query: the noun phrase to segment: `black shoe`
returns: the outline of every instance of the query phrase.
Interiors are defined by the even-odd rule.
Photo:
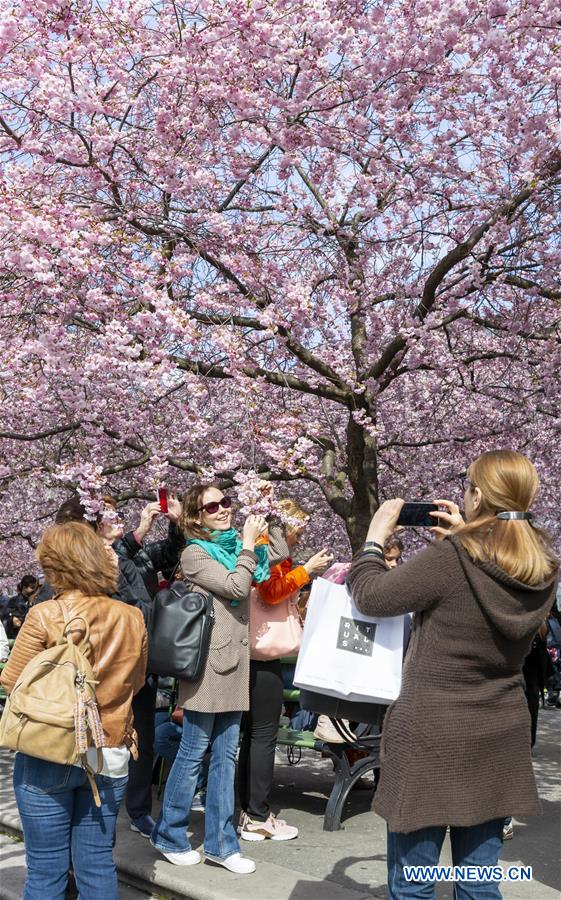
[[[134,819],[131,819],[130,830],[140,834],[144,837],[149,838],[151,835],[155,825],[155,822],[151,816],[147,814]]]
[[[78,891],[74,876],[73,870],[69,870],[68,877],[68,882],[65,896],[65,900],[77,900],[78,896]]]

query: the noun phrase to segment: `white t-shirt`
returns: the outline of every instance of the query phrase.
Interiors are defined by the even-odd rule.
[[[9,649],[9,645],[4,626],[0,620],[0,662],[6,661],[8,658],[10,650]]]
[[[124,745],[111,748],[106,747],[102,748],[103,765],[100,772],[97,771],[98,767],[98,752],[95,747],[89,748],[87,752],[87,760],[94,772],[112,778],[121,778],[128,775],[128,771],[130,752],[128,748]],[[75,766],[81,767],[81,763],[77,762]]]

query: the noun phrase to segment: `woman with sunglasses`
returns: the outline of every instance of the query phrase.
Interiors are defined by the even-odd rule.
[[[232,525],[232,500],[213,484],[196,484],[184,495],[181,525],[188,543],[181,557],[181,567],[187,582],[213,594],[215,616],[209,652],[201,678],[196,682],[179,681],[178,703],[184,710],[182,739],[166,785],[161,813],[152,834],[151,842],[172,864],[189,866],[200,862],[200,854],[191,848],[187,834],[191,807],[203,758],[209,744],[211,751],[206,798],[204,851],[206,859],[218,864],[237,874],[249,874],[255,870],[254,862],[242,856],[234,824],[235,798],[234,794],[235,764],[242,712],[249,708],[249,597],[252,584],[266,581],[270,576],[270,566],[288,557],[289,551],[283,529],[278,525],[268,526],[264,517],[251,515],[245,521],[240,538]],[[257,544],[266,533],[269,542]]]
[[[486,452],[469,466],[464,494],[465,522],[456,503],[435,501],[447,510],[431,514],[450,527],[434,526],[440,540],[391,573],[383,558],[383,544],[395,530],[403,502],[400,498],[383,503],[372,519],[364,548],[353,560],[347,583],[359,611],[371,616],[390,616],[416,612],[399,696],[388,710],[383,728],[380,781],[374,800],[374,810],[388,822],[388,887],[391,900],[434,898],[434,883],[406,879],[406,866],[437,866],[448,825],[454,866],[495,867],[500,854],[504,819],[511,814],[527,817],[541,812],[531,761],[530,718],[522,686],[522,666],[533,639],[554,598],[558,564],[546,533],[533,526],[531,508],[540,484],[531,460],[513,450]],[[456,900],[490,900],[501,896],[495,879],[454,883]]]

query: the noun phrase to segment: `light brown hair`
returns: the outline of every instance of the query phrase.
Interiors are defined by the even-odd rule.
[[[295,501],[289,498],[285,498],[280,500],[278,507],[283,517],[290,519],[295,519],[301,522],[301,526],[293,523],[286,524],[286,532],[289,536],[300,530],[310,519],[310,515]]]
[[[472,558],[477,561],[490,561],[516,579],[528,585],[537,585],[552,579],[558,568],[558,561],[551,547],[549,538],[543,530],[533,526],[526,520],[504,520],[495,518],[498,511],[529,511],[539,489],[539,480],[535,467],[527,457],[517,452],[508,450],[484,452],[469,468],[467,474],[473,490],[476,486],[482,492],[481,504],[474,519],[454,531]]]
[[[182,503],[182,511],[179,524],[182,532],[186,538],[194,539],[211,540],[211,535],[209,530],[203,527],[196,521],[200,516],[200,509],[205,492],[209,489],[214,488],[221,491],[218,485],[212,482],[204,483],[199,482],[193,485],[189,490],[185,492]]]
[[[78,522],[68,522],[64,524],[55,525],[46,530],[41,539],[36,552],[37,558],[50,585],[58,592],[70,590],[77,590],[88,596],[103,594],[110,595],[116,593],[118,576],[117,560],[111,557],[103,542],[87,524]]]

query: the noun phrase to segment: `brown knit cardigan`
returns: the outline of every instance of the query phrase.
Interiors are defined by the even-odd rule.
[[[401,693],[389,709],[383,725],[381,776],[372,807],[387,821],[391,831],[408,832],[435,825],[471,826],[501,817],[535,815],[541,812],[531,761],[529,713],[522,686],[521,668],[536,632],[549,611],[554,598],[554,582],[532,588],[517,581],[492,564],[475,565],[457,538],[452,536],[429,547],[403,566],[389,571],[382,560],[371,553],[361,553],[353,560],[347,583],[357,607],[365,614],[382,617],[415,612],[412,635],[405,662]]]

